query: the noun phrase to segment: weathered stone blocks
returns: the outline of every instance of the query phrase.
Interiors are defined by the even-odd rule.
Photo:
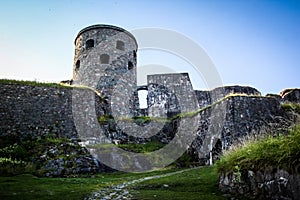
[[[219,177],[219,185],[220,189],[224,192],[235,194],[240,194],[246,197],[252,198],[265,199],[287,199],[285,200],[299,199],[300,193],[300,178],[299,169],[299,165],[295,165],[290,167],[290,169],[284,169],[276,167],[269,166],[262,170],[253,171],[251,170],[239,172],[221,173]]]

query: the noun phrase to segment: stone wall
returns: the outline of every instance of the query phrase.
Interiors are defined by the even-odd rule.
[[[281,98],[282,96],[283,101],[288,102],[300,103],[300,89],[287,89],[283,90],[280,94]]]
[[[111,116],[106,100],[102,99],[89,89],[73,89],[69,87],[51,87],[43,85],[9,84],[1,82],[0,111],[0,136],[15,135],[22,137],[28,134],[34,137],[50,133],[69,138],[77,138],[79,132],[81,139],[102,142],[111,141],[121,143],[135,142],[142,143],[153,140],[157,140],[165,144],[170,142],[183,122],[182,116],[172,120],[168,120],[177,113],[187,114],[194,112],[195,105],[190,107],[188,103],[192,98],[184,96],[188,107],[183,112],[178,105],[179,100],[169,88],[152,87],[155,77],[161,80],[168,79],[164,76],[153,76],[153,83],[149,81],[150,86],[148,101],[151,114],[151,106],[158,108],[163,103],[163,109],[159,112],[164,112],[167,121],[157,121],[153,120],[147,121],[147,118],[137,118],[133,120],[118,120],[118,116]],[[188,150],[193,154],[197,154],[200,163],[207,164],[210,157],[206,152],[211,151],[214,159],[218,158],[222,150],[227,148],[233,143],[238,142],[241,138],[253,134],[258,134],[266,129],[280,132],[285,130],[290,125],[289,116],[284,112],[277,98],[257,96],[259,92],[254,88],[234,86],[221,88],[211,91],[196,91],[196,102],[199,102],[198,108],[202,109],[195,116],[198,121],[196,138]],[[186,74],[180,74],[176,81],[186,86],[186,90],[191,92],[191,85]],[[224,97],[233,92],[249,94],[233,95]],[[100,127],[103,134],[99,136]],[[102,118],[99,125],[98,117]],[[147,135],[151,135],[151,137],[142,138]],[[175,105],[173,111],[171,105]],[[167,77],[177,77],[172,75]],[[135,129],[136,133],[132,135]],[[187,133],[191,135],[196,133]],[[161,101],[166,97],[165,101]]]
[[[171,117],[179,113],[183,112],[189,112],[197,110],[199,108],[195,93],[192,86],[188,73],[177,73],[175,74],[163,74],[149,75],[147,76],[148,84],[148,110],[149,116],[156,117]]]
[[[22,84],[6,84],[0,83],[1,96],[0,97],[0,136],[11,134],[22,136],[28,134],[32,134],[37,136],[46,134],[50,132],[61,136],[65,136],[71,138],[77,136],[72,114],[72,89],[65,87],[53,87],[28,85]]]
[[[212,104],[228,95],[233,94],[238,95],[236,94],[246,95],[261,96],[261,94],[257,89],[247,86],[226,86],[222,87],[219,87],[214,89],[210,91],[204,91],[196,90],[195,93],[197,97],[199,103],[199,107],[202,108],[203,108]]]
[[[0,143],[2,148],[6,145],[22,145],[23,141],[28,145],[30,140],[34,143],[28,146],[22,148],[35,153],[30,154],[30,158],[26,158],[29,162],[33,162],[36,166],[35,174],[40,176],[53,177],[63,177],[80,174],[93,173],[101,171],[110,171],[111,169],[100,163],[84,148],[78,144],[78,124],[75,124],[73,114],[72,95],[81,94],[87,95],[95,97],[94,107],[89,107],[90,110],[97,107],[97,115],[104,115],[105,106],[102,107],[101,99],[97,97],[93,91],[89,89],[83,89],[59,86],[48,86],[45,84],[39,84],[35,83],[31,84],[17,83],[2,83],[0,85],[1,96],[0,97]],[[57,138],[69,138],[60,144],[45,143],[43,147],[33,151],[29,146],[38,144],[41,139],[48,138]],[[77,107],[83,109],[86,104],[82,101]],[[85,109],[84,115],[92,113]],[[89,130],[95,130],[96,125]],[[96,134],[96,131],[89,134]]]
[[[94,117],[98,123],[97,117],[105,114],[107,106],[100,97],[96,95],[94,91],[86,88],[75,88],[56,85],[58,86],[48,86],[45,84],[40,84],[36,83],[32,84],[15,83],[0,83],[0,89],[1,93],[0,100],[0,136],[11,135],[17,135],[22,138],[22,137],[30,134],[33,138],[51,133],[60,137],[73,138],[78,138],[77,128],[82,124],[76,124],[74,121],[74,111],[86,109],[81,113],[77,112],[76,115],[84,115],[90,118]],[[97,127],[91,127],[91,131]],[[95,116],[91,116],[96,111]],[[91,104],[87,105],[88,100]],[[78,103],[73,106],[72,103]],[[74,102],[75,100],[80,102]]]
[[[222,191],[228,193],[234,194],[238,194],[242,195],[246,197],[260,199],[287,199],[285,200],[299,199],[300,195],[300,165],[293,164],[289,169],[285,169],[274,166],[267,167],[263,170],[258,171],[254,171],[250,170],[237,173],[224,173],[220,174],[219,179],[219,186]]]
[[[206,109],[199,113],[199,125],[196,138],[191,147],[193,151],[199,154],[199,161],[204,164],[208,164],[209,156],[207,152],[211,150],[213,154],[214,160],[218,158],[222,150],[227,149],[233,144],[237,143],[243,140],[245,137],[254,135],[265,134],[265,130],[274,134],[278,134],[286,131],[291,124],[288,116],[282,108],[279,102],[275,99],[270,97],[248,96],[229,96],[222,101]],[[211,143],[214,145],[210,147]]]

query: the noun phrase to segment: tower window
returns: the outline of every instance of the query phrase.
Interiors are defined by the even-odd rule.
[[[92,39],[90,39],[86,41],[86,49],[88,49],[94,47],[94,40]]]
[[[103,55],[100,55],[100,60],[101,64],[109,64],[109,55],[105,54],[101,54]]]
[[[136,52],[137,51],[133,50],[133,55],[135,59],[137,57]]]
[[[116,48],[120,50],[125,50],[125,46],[124,42],[118,40],[116,44]]]
[[[128,63],[128,70],[134,69],[133,68],[133,64],[130,60]]]
[[[79,70],[80,66],[80,60],[77,60],[76,64],[74,65],[76,66],[75,70]]]

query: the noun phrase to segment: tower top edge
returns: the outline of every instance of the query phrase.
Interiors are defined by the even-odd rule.
[[[138,46],[137,42],[135,38],[131,33],[124,29],[120,27],[112,25],[104,24],[97,24],[93,25],[86,27],[79,31],[79,32],[76,37],[74,42],[76,46],[76,41],[79,36],[84,33],[91,30],[98,29],[111,29],[122,32],[126,34],[133,39],[136,45]]]

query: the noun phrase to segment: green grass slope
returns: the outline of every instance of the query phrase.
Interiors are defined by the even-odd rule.
[[[263,169],[267,166],[279,166],[284,168],[288,168],[295,163],[300,163],[300,123],[290,130],[287,136],[283,135],[276,137],[269,136],[268,138],[257,141],[249,142],[244,147],[238,148],[234,150],[229,152],[220,159],[216,164],[217,170],[220,172],[232,172],[236,170],[246,170],[251,169],[256,170]]]

